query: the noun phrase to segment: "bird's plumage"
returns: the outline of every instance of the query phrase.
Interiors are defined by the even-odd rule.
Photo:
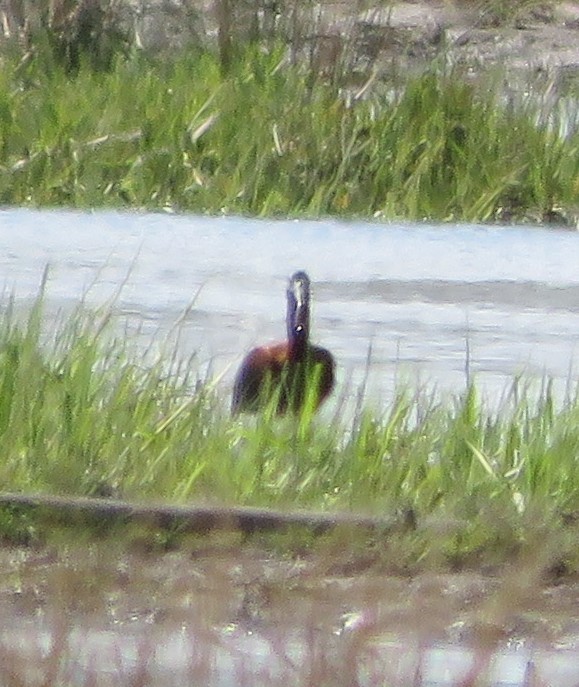
[[[275,403],[275,409],[279,414],[288,411],[297,412],[310,405],[315,410],[330,393],[334,384],[335,362],[329,350],[309,343],[310,313],[310,282],[306,272],[295,272],[290,279],[287,291],[287,341],[258,347],[250,351],[243,360],[235,380],[232,404],[232,412],[255,412],[271,403]]]

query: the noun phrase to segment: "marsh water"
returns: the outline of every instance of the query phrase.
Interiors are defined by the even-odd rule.
[[[108,541],[88,548],[77,542],[61,552],[0,549],[0,614],[0,683],[10,685],[70,685],[184,687],[275,687],[279,685],[331,685],[335,687],[452,687],[474,685],[489,687],[577,687],[579,671],[579,619],[576,607],[579,582],[545,589],[527,588],[529,580],[512,570],[504,577],[474,573],[426,573],[416,578],[372,574],[336,575],[332,557],[268,560],[249,547],[164,553],[121,550],[124,544]]]
[[[313,339],[335,354],[339,371],[338,397],[354,393],[367,378],[366,397],[370,403],[387,404],[397,384],[408,382],[443,392],[463,390],[468,378],[475,378],[490,399],[499,399],[519,373],[539,386],[545,378],[553,379],[562,394],[573,391],[577,364],[576,338],[579,331],[579,233],[552,228],[319,221],[284,221],[109,212],[91,213],[10,209],[0,212],[0,282],[6,295],[14,294],[17,307],[25,311],[38,294],[45,267],[49,268],[45,292],[47,314],[67,316],[82,301],[90,308],[111,306],[117,331],[148,351],[177,349],[183,358],[191,356],[201,375],[218,375],[224,396],[228,395],[236,364],[248,347],[283,337],[286,277],[296,269],[307,269],[314,284]],[[71,684],[141,684],[144,650],[149,651],[143,684],[191,685],[192,665],[197,665],[198,685],[269,685],[297,663],[312,639],[304,630],[287,640],[284,647],[255,627],[248,631],[223,621],[214,653],[197,664],[195,620],[152,635],[150,618],[159,610],[153,607],[136,614],[133,624],[75,621],[66,633],[66,661],[59,669]],[[390,666],[391,684],[446,685],[465,679],[475,660],[466,644],[411,646],[390,635],[377,642],[375,636],[360,672],[338,684],[380,685],[385,665]],[[530,685],[535,674],[547,684],[578,684],[577,625],[572,625],[566,651],[535,650],[528,638],[519,646],[501,644],[488,666],[488,684]],[[11,603],[3,608],[0,641],[2,666],[8,656],[41,675],[60,640],[54,624],[38,601],[25,611]],[[347,654],[348,634],[315,624],[315,636],[325,636],[334,655]],[[183,604],[191,606],[191,562],[187,563],[179,588]],[[335,615],[357,609],[336,604]],[[406,593],[392,590],[388,603]],[[450,592],[440,589],[440,597],[448,600]]]
[[[333,352],[339,365],[338,395],[352,392],[367,378],[367,397],[373,402],[387,402],[396,384],[407,382],[441,390],[463,390],[467,377],[474,378],[493,399],[505,392],[515,374],[530,379],[554,378],[563,390],[573,383],[577,361],[576,339],[579,328],[579,233],[551,228],[321,221],[272,221],[225,217],[204,217],[108,212],[93,213],[5,210],[0,213],[0,284],[24,306],[38,293],[43,271],[49,265],[46,297],[49,310],[67,312],[83,300],[91,308],[111,302],[120,328],[147,350],[176,340],[181,357],[193,356],[201,374],[220,375],[224,393],[228,392],[235,367],[248,347],[285,337],[285,288],[287,276],[296,269],[307,269],[314,283],[313,339]]]

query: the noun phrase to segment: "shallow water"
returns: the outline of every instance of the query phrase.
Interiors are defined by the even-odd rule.
[[[160,687],[274,687],[284,685],[330,685],[337,687],[453,687],[471,685],[506,687],[571,687],[579,683],[578,582],[539,588],[527,575],[515,581],[513,568],[484,575],[478,572],[448,573],[427,572],[415,578],[371,570],[353,575],[333,573],[343,557],[336,549],[298,559],[273,559],[247,546],[194,546],[163,554],[159,551],[144,552],[122,538],[84,546],[81,542],[42,549],[0,547],[0,685],[154,685]]]
[[[579,234],[550,228],[398,224],[325,221],[276,221],[110,212],[88,213],[13,209],[0,212],[0,283],[25,303],[38,292],[43,270],[49,264],[47,299],[51,309],[71,310],[82,297],[91,306],[99,306],[112,297],[119,320],[143,346],[161,345],[174,324],[193,302],[180,327],[179,350],[184,357],[196,352],[200,367],[222,375],[226,391],[243,352],[253,345],[284,337],[285,281],[292,270],[307,269],[314,283],[314,341],[329,348],[338,359],[341,389],[361,384],[370,359],[368,395],[388,400],[398,379],[442,389],[464,389],[468,371],[493,397],[503,393],[514,374],[554,377],[563,391],[577,364],[576,334],[579,329]]]
[[[67,683],[110,685],[154,684],[160,687],[252,687],[269,687],[286,684],[308,679],[300,663],[311,651],[304,636],[287,645],[254,634],[224,635],[210,647],[196,632],[157,633],[153,632],[116,632],[79,628],[67,634],[63,641],[63,659],[57,675]],[[411,642],[378,641],[356,652],[357,665],[342,669],[342,680],[336,676],[349,651],[349,640],[336,640],[325,658],[325,674],[338,687],[378,687],[396,685],[407,687],[453,687],[473,683],[498,687],[530,687],[543,684],[571,687],[577,684],[579,654],[575,652],[530,651],[526,648],[500,651],[486,657],[482,666],[477,660],[480,652],[461,646],[427,645]],[[49,656],[55,640],[54,634],[29,628],[22,633],[12,631],[1,648],[13,650],[27,666],[26,677],[31,680],[40,676],[39,658]]]

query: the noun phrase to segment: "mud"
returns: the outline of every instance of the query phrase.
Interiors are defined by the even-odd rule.
[[[401,48],[410,60],[431,59],[444,53],[449,61],[468,65],[473,68],[501,65],[511,69],[520,69],[544,72],[555,70],[574,72],[579,69],[579,3],[563,2],[552,6],[527,4],[531,9],[512,11],[506,16],[478,9],[481,3],[474,3],[470,8],[463,3],[421,1],[395,3],[384,9],[368,11],[360,21],[383,32],[385,54],[400,55]]]
[[[450,572],[433,569],[417,575],[392,574],[378,567],[352,573],[348,569],[339,550],[324,549],[299,556],[268,553],[257,544],[243,544],[223,536],[190,541],[175,551],[148,550],[140,545],[138,539],[100,542],[94,540],[41,547],[3,547],[0,551],[0,611],[7,626],[10,618],[59,626],[85,626],[102,630],[121,631],[124,626],[155,626],[168,629],[203,623],[209,632],[236,628],[245,632],[290,632],[309,630],[333,637],[352,630],[374,636],[405,633],[430,642],[449,642],[472,646],[489,645],[501,649],[518,642],[534,642],[546,647],[579,648],[579,581],[569,577],[563,582],[545,579],[526,561],[489,569]]]

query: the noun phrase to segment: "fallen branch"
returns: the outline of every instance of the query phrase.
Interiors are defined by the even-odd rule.
[[[48,517],[54,515],[62,522],[73,524],[79,516],[89,516],[112,524],[120,522],[138,522],[156,526],[168,530],[177,528],[181,531],[202,534],[218,529],[240,531],[246,534],[280,530],[292,527],[305,527],[319,534],[338,527],[351,527],[383,532],[405,529],[414,529],[416,525],[413,511],[407,511],[397,516],[377,517],[346,513],[331,513],[300,511],[282,511],[263,508],[191,505],[143,504],[111,499],[78,497],[66,497],[36,494],[0,493],[0,506],[39,510]]]

